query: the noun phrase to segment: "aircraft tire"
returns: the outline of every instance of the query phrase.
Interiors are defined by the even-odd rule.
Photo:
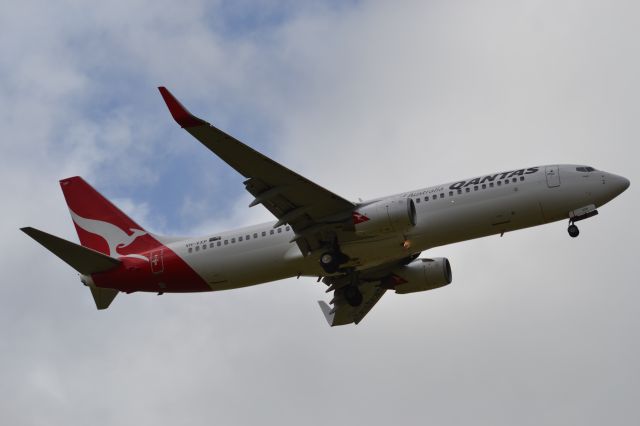
[[[353,307],[357,307],[361,305],[363,300],[362,294],[356,285],[349,285],[344,288],[344,296],[348,304]]]
[[[571,237],[574,238],[578,237],[579,233],[579,229],[578,228],[575,224],[571,224],[568,228],[568,232]]]
[[[334,273],[338,271],[339,265],[339,261],[338,257],[335,253],[331,252],[324,252],[320,257],[320,264],[323,269],[328,273]]]

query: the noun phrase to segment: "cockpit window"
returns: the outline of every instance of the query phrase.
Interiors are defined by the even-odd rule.
[[[597,170],[592,167],[578,167],[577,166],[576,171],[583,172],[592,172]]]

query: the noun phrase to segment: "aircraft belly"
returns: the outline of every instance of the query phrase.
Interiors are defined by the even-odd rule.
[[[296,257],[285,257],[291,246],[300,252],[296,245],[289,244],[269,245],[248,250],[238,250],[235,246],[215,252],[211,252],[206,256],[191,259],[191,263],[214,291],[249,286],[290,277],[298,274],[303,262],[302,256]]]
[[[400,259],[406,257],[412,253],[411,248],[406,249],[402,246],[405,240],[402,235],[394,235],[383,239],[369,240],[364,240],[341,245],[342,251],[351,259],[350,263],[358,269],[362,269],[371,267],[388,262],[394,259]]]

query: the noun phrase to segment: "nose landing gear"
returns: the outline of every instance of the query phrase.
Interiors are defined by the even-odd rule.
[[[579,234],[579,229],[574,223],[594,216],[598,214],[598,212],[595,205],[589,205],[579,209],[569,212],[569,225],[567,230],[569,234],[572,238],[576,238]]]
[[[574,238],[578,237],[579,233],[579,229],[578,228],[575,224],[571,223],[570,224],[568,228],[568,234],[573,238]]]

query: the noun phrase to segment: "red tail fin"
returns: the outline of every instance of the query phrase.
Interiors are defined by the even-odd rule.
[[[157,247],[158,242],[140,226],[104,197],[80,177],[72,177],[59,181],[68,206],[82,246],[88,247],[114,257],[129,255],[135,253],[140,253]]]

